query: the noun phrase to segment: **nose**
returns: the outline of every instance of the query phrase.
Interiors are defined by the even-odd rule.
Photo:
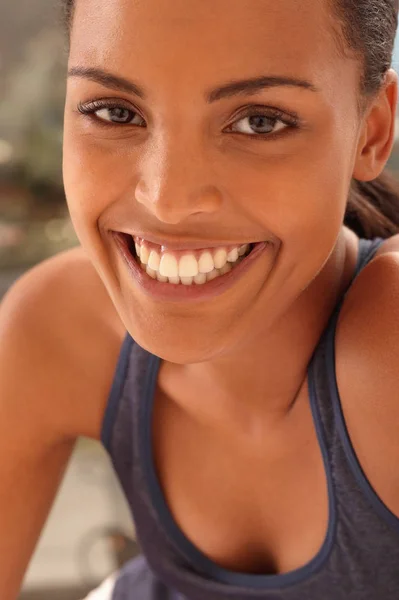
[[[167,145],[159,143],[155,145],[142,156],[140,167],[140,177],[135,190],[135,199],[160,221],[167,224],[179,224],[192,216],[204,213],[209,214],[218,211],[223,201],[222,194],[214,180],[215,176],[209,160],[204,155],[204,151],[176,141]]]

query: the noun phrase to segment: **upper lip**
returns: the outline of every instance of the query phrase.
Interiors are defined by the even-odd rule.
[[[133,237],[143,238],[145,240],[149,242],[162,247],[163,246],[172,250],[198,250],[208,248],[228,246],[240,246],[244,244],[256,243],[257,242],[243,241],[232,241],[224,240],[220,241],[210,240],[201,240],[185,239],[182,237],[172,239],[167,236],[160,238],[152,234],[145,232],[112,232],[115,234],[129,235]]]

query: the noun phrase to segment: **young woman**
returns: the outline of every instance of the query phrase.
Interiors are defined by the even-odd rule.
[[[399,217],[399,197],[382,174],[393,145],[398,77],[390,67],[397,22],[396,0],[166,0],[126,1],[77,0],[66,3],[70,49],[65,113],[64,178],[68,206],[81,246],[30,269],[9,291],[0,311],[0,439],[2,459],[0,469],[0,599],[14,600],[77,436],[102,439],[110,455],[132,509],[142,553],[90,597],[117,600],[248,600],[393,599],[399,596]]]

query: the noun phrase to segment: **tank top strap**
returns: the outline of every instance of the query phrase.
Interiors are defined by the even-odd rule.
[[[359,247],[358,258],[356,268],[350,284],[347,289],[351,286],[356,278],[367,264],[370,262],[375,255],[381,245],[385,240],[384,238],[378,237],[371,240],[363,239],[359,239]],[[343,298],[344,300],[345,294]]]
[[[354,281],[366,265],[371,261],[384,239],[379,237],[372,240],[360,239],[357,264],[351,281],[346,291],[341,298],[333,312],[310,362],[308,370],[308,381],[310,402],[316,429],[324,439],[327,453],[330,449],[335,437],[336,429],[334,409],[335,399],[339,398],[336,379],[335,358],[335,336],[338,319],[346,296]]]
[[[128,375],[129,365],[133,347],[135,343],[133,339],[127,331],[119,353],[115,372],[103,419],[101,433],[101,441],[105,448],[110,451],[111,441],[114,425],[117,415]]]

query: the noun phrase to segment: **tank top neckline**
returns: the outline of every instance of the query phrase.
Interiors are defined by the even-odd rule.
[[[162,360],[153,354],[149,354],[149,363],[144,384],[140,415],[141,421],[139,447],[143,468],[143,472],[154,509],[158,514],[160,523],[181,554],[192,564],[197,571],[216,581],[235,586],[257,589],[278,589],[298,583],[308,578],[322,567],[328,558],[334,544],[337,521],[337,515],[333,481],[327,446],[317,400],[314,382],[314,360],[318,349],[336,321],[345,296],[359,272],[370,241],[360,240],[356,269],[350,284],[338,303],[330,318],[308,367],[307,378],[312,418],[324,464],[328,495],[328,523],[323,543],[315,556],[301,567],[282,574],[253,574],[233,571],[219,566],[210,559],[191,542],[176,523],[169,509],[156,472],[153,453],[152,432],[152,416],[157,379]]]

